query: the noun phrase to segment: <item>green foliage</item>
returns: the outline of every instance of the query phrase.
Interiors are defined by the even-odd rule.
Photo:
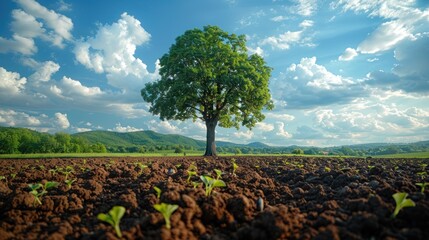
[[[161,189],[156,186],[154,186],[153,189],[155,190],[157,198],[160,199],[160,198],[162,191]]]
[[[426,182],[422,183],[416,183],[416,185],[421,187],[421,193],[424,193],[426,185],[427,186],[429,186],[429,182]]]
[[[187,171],[188,177],[187,180],[188,184],[192,176],[196,176],[197,174],[197,172],[196,171],[188,170]]]
[[[220,176],[224,173],[222,171],[218,169],[214,169],[214,170],[216,174],[216,180],[218,180],[222,177]]]
[[[171,227],[170,218],[172,214],[178,207],[178,205],[169,204],[163,203],[159,204],[155,204],[153,207],[162,214],[165,220],[165,225],[167,229],[170,229]]]
[[[395,218],[401,209],[405,207],[414,207],[415,205],[414,201],[410,199],[407,199],[408,194],[403,192],[399,192],[392,195],[393,199],[394,198],[396,205],[395,209],[392,215],[392,218]]]
[[[68,181],[67,179],[63,181],[66,183],[68,189],[71,189],[71,185],[76,181],[77,181],[77,179],[69,180]]]
[[[58,186],[60,184],[57,182],[51,181],[53,182],[47,182],[44,184],[39,183],[33,184],[28,184],[29,187],[31,191],[29,192],[34,196],[34,200],[33,205],[36,205],[37,202],[40,206],[42,204],[41,199],[42,196],[48,193],[48,191],[47,190]]]
[[[183,120],[190,119],[195,120],[199,119],[206,122],[208,133],[213,134],[212,140],[214,141],[214,130],[217,124],[227,128],[234,127],[238,129],[240,125],[250,128],[254,127],[256,123],[263,120],[265,116],[260,112],[263,108],[272,109],[273,105],[268,86],[272,68],[267,67],[262,57],[255,54],[249,56],[246,47],[246,39],[244,35],[229,34],[214,26],[205,26],[203,30],[197,29],[189,30],[177,38],[175,43],[170,48],[169,52],[161,57],[160,62],[161,67],[159,73],[161,77],[158,81],[147,83],[141,91],[142,98],[151,104],[149,111],[155,115],[159,115],[161,120]],[[212,147],[207,144],[207,148]]]
[[[116,233],[116,234],[120,239],[122,236],[122,235],[120,227],[120,221],[123,216],[124,215],[126,210],[124,207],[120,206],[114,206],[108,213],[108,214],[101,213],[97,215],[97,218],[102,221],[109,223],[114,229]]]
[[[298,148],[296,150],[295,148],[292,152],[292,154],[297,154],[301,155],[305,153],[304,152],[302,149]]]
[[[214,179],[208,176],[203,176],[204,175],[200,176],[200,178],[205,185],[205,194],[206,196],[210,196],[212,192],[215,187],[226,187],[226,185],[224,181],[218,179]]]
[[[238,166],[234,160],[232,163],[233,168],[232,175],[235,175],[233,176],[237,175],[235,173],[238,168]]]

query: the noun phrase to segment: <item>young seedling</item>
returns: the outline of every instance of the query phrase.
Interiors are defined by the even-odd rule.
[[[324,168],[325,172],[330,172],[331,170],[331,168],[327,167],[326,165]]]
[[[188,177],[187,180],[188,184],[189,183],[192,176],[196,176],[197,174],[197,172],[195,171],[187,170]]]
[[[234,160],[232,163],[233,170],[232,173],[233,176],[237,176],[236,175],[235,173],[238,168],[238,166]]]
[[[414,201],[410,199],[407,199],[408,194],[403,192],[399,192],[401,193],[396,193],[391,196],[394,198],[396,205],[395,209],[392,215],[392,218],[395,218],[401,209],[405,207],[414,207],[415,205]]]
[[[178,207],[178,205],[166,204],[167,203],[162,203],[160,204],[155,204],[153,207],[162,214],[165,220],[165,225],[167,229],[170,229],[171,227],[170,218],[172,214]]]
[[[420,164],[420,165],[422,169],[422,171],[426,171],[425,170],[428,165],[429,164],[425,164],[424,163]]]
[[[206,196],[210,196],[214,187],[226,187],[226,185],[224,181],[218,179],[214,179],[208,176],[200,176],[200,178],[205,185],[205,194]]]
[[[18,174],[16,173],[11,173],[10,175],[13,180],[16,176]]]
[[[46,182],[44,185],[40,183],[34,184],[30,184],[28,185],[31,190],[30,193],[31,194],[34,196],[34,200],[33,205],[34,205],[34,207],[37,202],[40,206],[42,204],[41,199],[42,196],[48,193],[48,191],[47,190],[51,188],[57,187],[60,184],[57,182]],[[41,191],[40,192],[37,190],[41,189]]]
[[[199,182],[192,182],[193,187],[194,189],[198,187],[200,184]]]
[[[161,199],[160,198],[162,191],[161,189],[155,186],[152,188],[154,189],[156,193],[157,199]]]
[[[61,172],[65,175],[65,180],[68,180],[68,176],[72,173],[74,172],[74,168],[71,166],[67,166],[64,171]]]
[[[139,175],[141,175],[143,173],[144,169],[148,167],[148,166],[142,163],[138,162],[134,163],[140,170],[138,174]]]
[[[120,239],[122,236],[122,234],[120,228],[120,221],[123,216],[124,215],[126,210],[124,207],[120,206],[114,206],[108,213],[108,214],[101,213],[97,215],[97,218],[102,221],[109,223],[114,229],[116,233],[116,234]]]
[[[7,180],[6,176],[0,176],[0,181],[5,180],[3,181],[7,182]]]
[[[220,176],[224,173],[222,171],[218,169],[214,169],[214,172],[215,170],[217,177],[216,175],[216,180],[218,180],[222,177]]]
[[[426,185],[427,186],[429,186],[429,182],[426,182],[422,183],[416,183],[416,185],[421,187],[421,193],[424,193]]]
[[[418,172],[417,175],[420,176],[422,180],[425,179],[426,175],[427,177],[427,172],[423,171],[422,172]]]
[[[64,180],[64,181],[66,184],[68,189],[72,189],[71,188],[72,183],[76,181],[78,179],[75,179],[71,180]]]

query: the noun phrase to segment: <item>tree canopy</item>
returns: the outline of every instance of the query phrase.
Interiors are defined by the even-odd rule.
[[[189,30],[177,38],[167,54],[163,55],[160,60],[160,79],[154,82],[147,83],[141,91],[142,98],[151,104],[149,111],[155,115],[159,115],[161,120],[182,120],[190,119],[195,120],[200,119],[206,123],[207,131],[207,138],[206,155],[216,155],[215,142],[215,129],[217,125],[227,128],[244,126],[250,129],[258,122],[262,121],[265,117],[261,112],[263,108],[272,109],[273,105],[268,85],[272,69],[267,66],[263,58],[257,54],[249,55],[246,46],[246,40],[244,35],[229,34],[215,26],[207,26],[202,29]]]

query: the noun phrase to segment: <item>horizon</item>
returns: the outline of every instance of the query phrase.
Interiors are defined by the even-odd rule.
[[[420,0],[382,2],[361,0],[322,2],[311,0],[276,0],[264,2],[245,0],[149,2],[103,0],[103,11],[99,11],[99,2],[59,0],[16,0],[0,2],[0,126],[26,128],[49,133],[62,132],[73,133],[97,130],[123,132],[150,130],[161,134],[176,134],[205,141],[206,132],[204,122],[162,121],[148,112],[149,107],[139,94],[145,83],[158,79],[158,60],[186,30],[214,25],[231,34],[246,35],[248,52],[261,55],[273,70],[270,82],[270,90],[275,107],[273,111],[262,111],[267,118],[251,130],[216,127],[216,140],[242,144],[259,142],[272,146],[316,146],[320,147],[378,143],[413,143],[429,139],[429,38],[429,2]]]

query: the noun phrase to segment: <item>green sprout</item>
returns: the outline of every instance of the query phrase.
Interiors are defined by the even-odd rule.
[[[155,186],[152,188],[156,191],[156,195],[159,200],[162,192],[161,189]]]
[[[200,176],[200,178],[205,185],[206,188],[205,192],[206,196],[210,196],[212,191],[214,187],[226,187],[226,185],[224,181],[218,179],[214,179],[208,176]]]
[[[72,183],[76,181],[78,179],[74,179],[72,180],[64,180],[64,181],[66,184],[68,188],[68,189],[72,189],[71,188]]]
[[[121,219],[125,213],[126,209],[124,207],[120,206],[114,206],[108,213],[108,214],[101,213],[97,215],[97,218],[102,221],[109,223],[114,229],[116,233],[116,234],[120,239],[122,236],[122,235],[119,224]]]
[[[416,183],[416,185],[421,187],[421,193],[424,193],[426,185],[427,186],[429,186],[429,182],[426,182],[422,183]]]
[[[195,171],[187,170],[188,177],[187,180],[188,184],[192,176],[198,175],[197,174],[197,172]]]
[[[35,206],[37,202],[40,206],[42,204],[41,199],[42,196],[48,193],[48,191],[47,190],[51,188],[57,187],[60,184],[57,182],[46,182],[44,185],[40,183],[32,184],[30,184],[28,185],[31,190],[30,193],[31,194],[34,196],[34,200],[33,205]],[[40,192],[37,190],[41,189],[41,191]]]
[[[325,172],[330,172],[331,170],[331,168],[327,167],[326,165],[324,168]]]
[[[66,166],[66,168],[62,171],[61,171],[65,176],[65,180],[67,180],[69,175],[74,172],[74,168],[71,166]]]
[[[422,171],[426,171],[425,170],[428,165],[429,164],[425,164],[423,163],[419,165],[422,167]]]
[[[135,162],[134,164],[138,167],[139,167],[140,171],[139,171],[138,175],[141,175],[143,173],[144,169],[148,167],[148,166],[144,164],[139,162]]]
[[[235,176],[236,174],[235,173],[238,168],[238,166],[234,160],[232,163],[232,165],[233,169],[232,174],[233,175]]]
[[[414,207],[415,205],[414,201],[410,199],[407,199],[408,194],[403,192],[399,192],[401,193],[396,193],[392,195],[396,203],[396,206],[394,211],[392,215],[392,218],[395,218],[401,209],[405,207]]]
[[[214,171],[215,171],[217,176],[216,179],[217,180],[218,180],[222,177],[220,176],[224,173],[222,171],[218,169],[214,169]]]
[[[200,184],[199,182],[192,182],[193,187],[194,189],[198,187]]]
[[[368,169],[370,170],[376,167],[373,165],[368,165]]]
[[[17,174],[18,173],[11,173],[10,175],[12,179],[16,179],[15,178]]]
[[[0,176],[0,181],[3,180],[7,181],[7,180],[6,176]]]
[[[420,176],[422,180],[427,176],[427,172],[423,171],[421,172],[419,172],[416,174]]]
[[[167,229],[170,229],[171,227],[170,218],[172,214],[178,207],[178,205],[169,204],[163,203],[159,204],[155,204],[153,207],[162,214],[165,220],[165,225]]]

